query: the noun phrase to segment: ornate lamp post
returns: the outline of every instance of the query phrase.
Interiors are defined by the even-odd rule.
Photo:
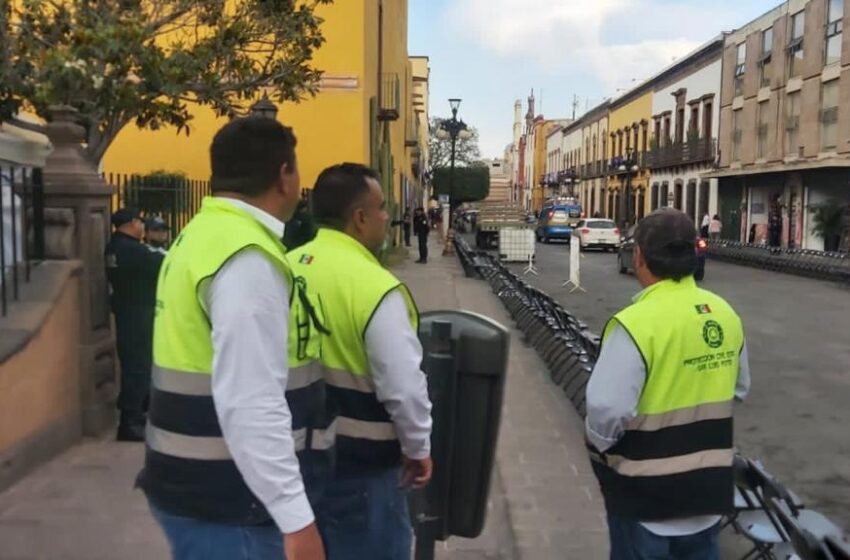
[[[250,115],[273,119],[277,119],[278,108],[268,97],[268,95],[264,93],[263,97],[250,107]]]
[[[439,139],[451,139],[451,145],[450,174],[449,189],[449,203],[450,209],[449,222],[449,226],[453,227],[455,201],[454,193],[457,139],[469,139],[472,135],[465,123],[457,118],[458,111],[462,100],[457,98],[453,98],[449,100],[453,118],[442,120],[436,133]]]

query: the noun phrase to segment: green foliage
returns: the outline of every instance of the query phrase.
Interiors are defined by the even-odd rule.
[[[825,202],[812,206],[812,231],[819,236],[825,238],[841,235],[850,224],[848,224],[848,205],[836,199],[832,199]]]
[[[451,140],[438,138],[436,132],[439,128],[440,122],[445,119],[437,118],[432,118],[430,123],[431,133],[429,137],[429,161],[432,168],[436,169],[444,167],[450,167],[451,157]],[[480,152],[478,144],[479,136],[476,128],[469,128],[472,135],[469,139],[458,139],[456,145],[456,166],[461,167],[469,166],[480,159]]]
[[[211,107],[219,117],[243,114],[252,100],[265,90],[275,101],[298,100],[315,93],[321,73],[310,65],[313,54],[324,42],[315,8],[332,0],[69,0],[22,0],[18,2],[0,1],[0,107],[7,115],[23,105],[47,119],[50,105],[65,104],[78,109],[87,128],[88,157],[98,162],[120,130],[128,123],[154,130],[169,124],[188,134],[191,102]],[[11,15],[2,17],[3,8]]]
[[[435,169],[432,182],[435,194],[450,194],[453,204],[483,200],[488,196],[489,192],[490,177],[489,168],[485,166],[474,166],[470,167],[459,167],[455,169],[454,190],[450,193],[451,177],[451,168],[441,168]]]

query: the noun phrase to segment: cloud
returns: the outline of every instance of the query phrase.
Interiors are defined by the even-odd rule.
[[[718,21],[729,20],[725,6],[677,0],[457,0],[445,15],[456,32],[467,34],[485,49],[506,57],[523,59],[535,65],[543,72],[564,75],[588,76],[596,79],[612,96],[618,87],[625,88],[645,79],[693,49],[719,31]]]

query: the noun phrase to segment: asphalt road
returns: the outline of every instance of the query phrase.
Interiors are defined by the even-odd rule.
[[[726,298],[742,317],[745,325],[753,378],[752,390],[747,400],[736,412],[736,444],[746,455],[762,460],[769,471],[803,498],[809,506],[823,512],[850,531],[850,289],[836,284],[754,269],[708,260],[703,287]],[[570,287],[561,287],[569,275],[569,250],[566,244],[538,245],[536,263],[540,276],[526,275],[528,280],[559,300],[565,308],[587,323],[592,330],[599,332],[612,314],[630,303],[630,298],[641,289],[633,275],[618,275],[615,254],[588,252],[581,258],[581,283],[586,292],[569,293]],[[515,268],[521,272],[525,265],[516,264]]]

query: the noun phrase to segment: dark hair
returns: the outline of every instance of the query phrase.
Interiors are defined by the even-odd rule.
[[[634,233],[634,240],[640,248],[651,274],[663,279],[672,279],[678,281],[693,274],[697,266],[696,247],[696,229],[692,220],[683,212],[669,208],[663,208],[653,212],[639,223]]]
[[[343,229],[347,226],[350,219],[350,215],[355,206],[369,191],[368,179],[379,180],[379,174],[374,170],[361,164],[351,163],[343,163],[326,168],[318,177],[312,193],[313,214],[316,222],[322,225],[336,229]]]
[[[297,141],[291,129],[270,118],[254,116],[233,120],[219,130],[214,137],[210,150],[212,174],[211,181],[212,193],[228,191],[250,196],[260,195],[267,191],[276,181],[279,176],[281,167],[286,164],[290,172],[294,171],[296,162],[295,149]]]

